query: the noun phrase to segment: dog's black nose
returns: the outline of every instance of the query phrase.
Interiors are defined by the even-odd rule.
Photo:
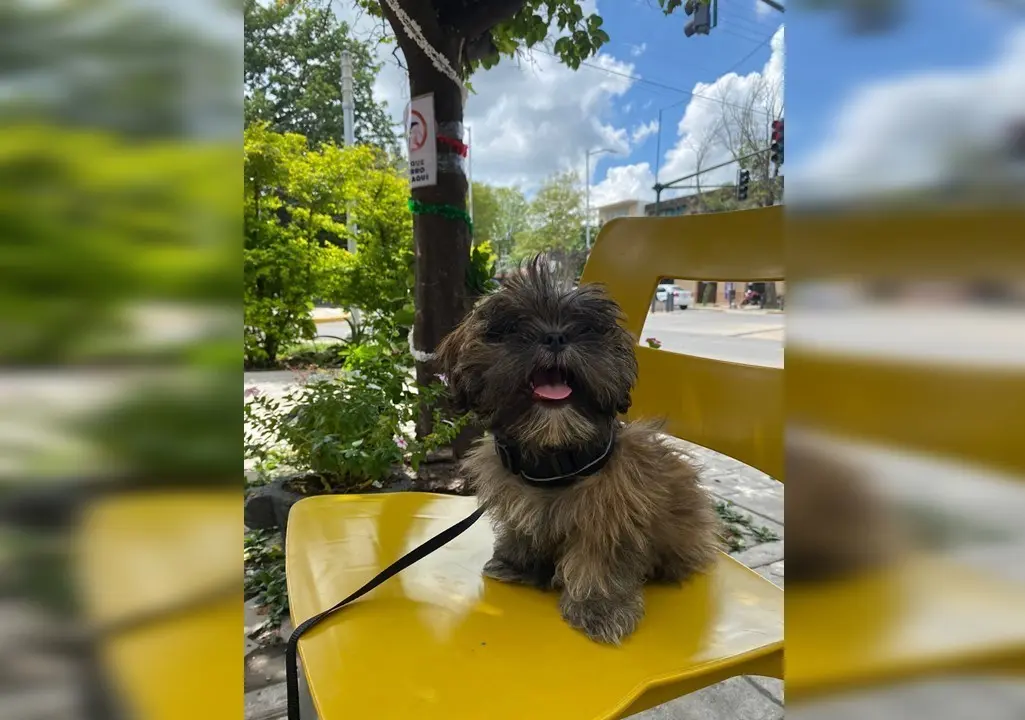
[[[545,335],[542,343],[554,352],[561,351],[567,344],[566,339],[564,334],[557,332],[550,332]]]

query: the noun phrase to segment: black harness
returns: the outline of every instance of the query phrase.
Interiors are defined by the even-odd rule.
[[[539,456],[525,455],[516,444],[495,437],[494,445],[502,465],[510,472],[518,476],[529,485],[541,488],[562,488],[570,486],[579,480],[595,474],[606,465],[614,452],[618,423],[611,428],[607,438],[583,447],[563,449]]]

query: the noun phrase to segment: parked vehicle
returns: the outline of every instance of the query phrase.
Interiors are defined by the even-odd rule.
[[[673,304],[674,308],[687,309],[693,302],[692,292],[674,285],[664,284],[657,285],[655,296],[657,301],[664,303],[669,292],[673,292]]]

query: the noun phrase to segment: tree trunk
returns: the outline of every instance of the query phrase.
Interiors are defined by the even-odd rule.
[[[442,339],[461,321],[470,305],[466,280],[470,254],[471,238],[468,226],[462,221],[431,214],[420,214],[413,217],[415,265],[414,303],[415,307],[413,342],[417,350],[433,353]],[[404,28],[385,3],[381,3],[405,57],[409,73],[411,98],[433,92],[436,124],[440,127],[447,123],[463,123],[463,104],[461,90],[450,78],[438,71],[419,47],[409,39]],[[448,59],[451,66],[457,68],[460,39],[456,34],[441,32],[432,3],[419,0],[405,0],[401,6],[418,24],[428,42]],[[463,173],[447,171],[437,173],[437,185],[412,189],[413,198],[423,203],[449,205],[467,211],[467,177]],[[425,385],[436,381],[439,370],[431,363],[416,362],[417,383]],[[421,406],[417,424],[417,435],[421,437],[431,432],[433,426],[432,407]],[[452,448],[456,457],[460,457],[474,437],[473,433],[465,431]],[[438,144],[438,158],[452,151],[446,146]]]

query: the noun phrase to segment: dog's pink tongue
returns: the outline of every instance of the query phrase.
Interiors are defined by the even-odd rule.
[[[551,400],[563,400],[567,398],[571,395],[571,388],[567,385],[560,382],[555,384],[547,384],[535,386],[533,392],[534,396],[542,399]]]
[[[558,371],[538,371],[533,378],[533,397],[548,400],[563,400],[570,396],[572,391],[570,387],[563,382]]]

